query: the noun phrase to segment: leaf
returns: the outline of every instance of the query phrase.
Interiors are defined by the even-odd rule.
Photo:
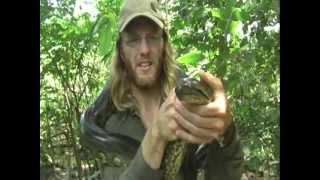
[[[94,31],[98,31],[99,35],[99,53],[101,56],[105,56],[108,53],[112,46],[112,34],[113,36],[112,29],[112,19],[107,16],[102,16],[97,20],[99,21]]]
[[[215,17],[220,18],[218,19],[223,19],[222,13],[220,9],[218,8],[212,8],[211,13],[212,16]]]
[[[111,14],[110,15],[109,13],[108,18],[110,22],[111,27],[112,26],[116,26],[117,24],[117,20],[115,15]]]
[[[248,10],[242,9],[240,12],[241,19],[242,21],[246,21],[250,20],[250,12],[249,14]]]
[[[238,78],[242,75],[238,72],[235,72],[231,74],[227,82],[227,84],[226,84],[228,89],[237,89],[238,83],[240,78]]]
[[[178,63],[186,65],[188,64],[189,65],[194,65],[200,60],[204,58],[204,55],[199,51],[194,51],[189,53],[188,53],[181,56],[177,59]]]
[[[80,17],[77,22],[77,27],[78,27],[77,31],[84,33],[90,32],[89,31],[91,25],[90,20],[88,16],[84,14],[85,15],[80,16]]]
[[[239,8],[234,8],[232,9],[233,15],[233,20],[237,21],[241,20],[242,22],[243,19],[241,15],[241,9]]]
[[[233,35],[237,34],[237,31],[239,27],[242,23],[241,21],[231,21],[229,28],[229,32]]]
[[[97,22],[94,28],[93,33],[94,34],[100,31],[105,28],[106,28],[109,23],[109,19],[104,15],[98,15],[96,22],[97,20]]]
[[[105,29],[100,31],[99,38],[99,53],[102,57],[103,56],[108,53],[109,49],[111,48],[112,42],[111,43],[112,39],[112,34],[110,30],[111,29],[106,28]]]

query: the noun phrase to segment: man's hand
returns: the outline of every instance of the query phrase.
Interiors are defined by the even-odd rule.
[[[230,110],[221,80],[208,73],[200,73],[201,80],[208,84],[214,91],[213,97],[214,101],[206,105],[191,105],[180,101],[176,98],[175,105],[177,112],[174,117],[176,121],[179,125],[174,126],[176,127],[171,127],[176,133],[177,137],[189,143],[200,144],[209,143],[218,138],[222,136],[225,132],[227,128],[232,122],[231,114]],[[184,128],[178,128],[179,126]]]
[[[153,135],[159,138],[159,140],[166,142],[174,140],[178,139],[174,131],[170,128],[168,127],[176,127],[178,126],[174,118],[176,113],[175,104],[176,96],[174,92],[174,90],[172,90],[165,101],[162,104],[156,116],[156,117],[152,123],[151,129],[152,135]]]
[[[174,129],[180,129],[182,128],[177,128],[178,126],[174,118],[175,114],[177,114],[175,107],[175,102],[176,98],[174,90],[173,90],[161,106],[158,113],[153,121],[151,127],[147,131],[145,136],[142,142],[142,150],[143,156],[147,164],[153,169],[159,169],[162,161],[166,145],[170,141],[177,139],[175,132],[169,127],[177,127]]]

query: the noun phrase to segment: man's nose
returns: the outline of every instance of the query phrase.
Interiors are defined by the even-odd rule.
[[[150,45],[149,44],[145,38],[142,38],[141,40],[140,49],[140,53],[143,55],[148,55],[150,51]]]

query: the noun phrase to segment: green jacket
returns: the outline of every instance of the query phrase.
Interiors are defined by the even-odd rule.
[[[93,104],[86,110],[81,119],[81,141],[86,142],[91,148],[100,150],[105,152],[116,153],[125,160],[121,167],[105,167],[102,174],[103,179],[110,180],[162,180],[162,170],[153,170],[145,162],[141,151],[140,144],[144,136],[146,131],[139,116],[133,111],[117,111],[112,102],[109,85],[106,85],[104,89]],[[243,155],[235,127],[232,133],[232,139],[229,144],[222,148],[216,143],[209,144],[204,146],[192,145],[188,154],[184,160],[178,179],[185,180],[196,180],[198,172],[204,172],[205,176],[205,180],[239,180],[242,173]]]

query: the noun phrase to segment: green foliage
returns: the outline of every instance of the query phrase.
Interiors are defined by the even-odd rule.
[[[249,169],[269,175],[279,174],[279,124],[280,118],[279,105],[280,101],[279,92],[280,79],[279,60],[279,0],[255,0],[247,1],[223,0],[219,1],[201,0],[188,0],[182,1],[164,0],[162,5],[169,23],[171,40],[176,48],[179,62],[190,72],[200,69],[210,72],[223,80],[233,112],[234,119],[238,127],[245,155],[246,165]],[[102,88],[110,72],[110,61],[117,37],[117,20],[122,0],[99,0],[95,3],[98,10],[97,16],[93,17],[88,13],[74,14],[75,6],[75,0],[58,0],[56,4],[46,0],[40,0],[40,50],[41,54],[40,73],[40,128],[40,150],[41,164],[57,167],[61,166],[75,168],[73,176],[78,177],[88,177],[98,170],[102,162],[107,163],[113,159],[89,151],[79,143],[79,121],[81,113],[91,104]]]
[[[55,6],[49,1],[40,1],[41,9],[40,40],[41,63],[40,64],[40,125],[41,129],[40,136],[40,152],[41,164],[56,168],[62,166],[66,169],[71,169],[72,176],[78,179],[89,176],[92,170],[96,170],[98,167],[94,158],[86,158],[91,154],[83,148],[79,142],[79,122],[81,114],[92,102],[101,90],[105,81],[109,74],[109,67],[112,51],[114,47],[116,36],[115,32],[116,26],[116,13],[101,12],[95,19],[88,13],[82,13],[76,16],[73,12],[75,5],[75,1],[59,1]]]
[[[229,99],[233,108],[234,119],[238,127],[245,151],[246,166],[252,170],[259,171],[273,175],[278,173],[279,157],[279,122],[280,118],[279,105],[280,101],[279,92],[279,31],[277,27],[279,24],[279,8],[278,1],[235,1],[231,0],[219,1],[195,1],[188,0],[184,1],[174,1],[168,4],[168,15],[173,14],[169,19],[171,26],[170,33],[178,53],[179,57],[197,49],[197,54],[203,54],[205,61],[196,61],[197,58],[182,63],[192,65],[188,67],[189,71],[193,71],[195,66],[200,66],[202,68],[223,79]]]
[[[197,62],[203,58],[204,58],[203,54],[200,53],[202,52],[196,51],[192,51],[194,52],[190,52],[184,55],[179,57],[178,59],[177,57],[177,62],[181,64],[189,65],[193,65],[193,66],[197,64]]]

